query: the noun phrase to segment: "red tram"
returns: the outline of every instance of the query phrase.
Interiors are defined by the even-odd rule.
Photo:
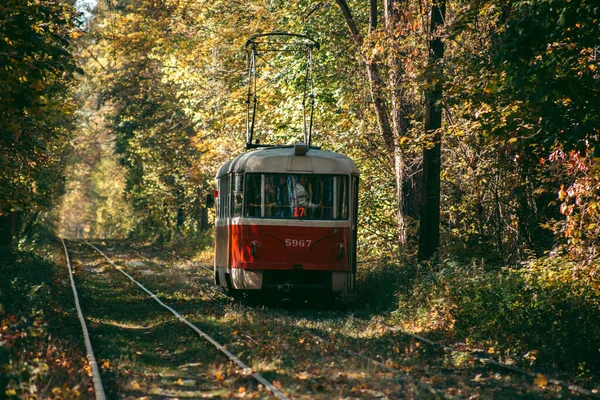
[[[249,73],[248,81],[246,149],[255,149],[223,164],[217,172],[217,199],[215,245],[215,283],[233,292],[275,289],[284,290],[316,290],[331,294],[354,292],[356,265],[357,196],[359,171],[353,161],[348,157],[311,146],[312,120],[315,98],[312,88],[312,51],[319,48],[319,44],[308,36],[281,32],[252,35],[246,43]],[[302,109],[302,127],[305,142],[294,145],[259,144],[258,140],[254,141],[255,129],[261,120],[256,118],[259,111],[267,114],[267,109],[259,104],[259,92],[269,84],[280,81],[286,72],[296,76],[292,68],[277,65],[278,60],[295,67],[303,57],[306,61],[303,86]],[[273,132],[274,125],[265,127],[266,132]],[[259,71],[261,64],[268,67]]]
[[[218,188],[217,194],[215,260],[215,283],[231,291],[276,289],[286,290],[309,289],[334,294],[354,292],[356,265],[356,249],[358,169],[351,159],[343,155],[314,148],[301,144],[290,146],[277,146],[259,149],[243,154],[221,166],[216,176]]]

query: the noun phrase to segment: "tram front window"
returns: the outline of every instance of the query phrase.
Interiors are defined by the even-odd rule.
[[[348,176],[342,175],[285,174],[266,174],[250,173],[246,175],[245,212],[245,217],[262,218],[332,220],[348,219]]]

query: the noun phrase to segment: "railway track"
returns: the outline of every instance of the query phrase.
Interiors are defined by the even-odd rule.
[[[149,290],[125,271],[103,252],[99,248],[84,240],[85,243],[91,247],[101,255],[118,271],[145,292],[160,305],[171,313],[182,323],[190,328],[202,338],[214,346],[220,352],[241,369],[243,375],[251,376],[275,397],[282,400],[286,400],[289,398],[272,383],[251,368],[229,351],[221,344],[189,321],[173,308],[164,303],[158,296]],[[88,332],[79,303],[77,290],[74,282],[68,249],[63,239],[64,247],[77,309],[79,318],[81,322],[87,350],[88,358],[92,370],[94,387],[97,400],[105,399],[105,395],[96,361],[91,344]]]
[[[230,398],[401,398],[442,398],[497,397],[512,398],[526,395],[532,398],[556,398],[559,392],[534,388],[530,378],[509,371],[500,373],[493,367],[470,362],[457,366],[449,362],[447,354],[433,346],[419,345],[416,338],[385,330],[374,333],[377,323],[333,310],[315,311],[309,308],[282,307],[279,303],[266,306],[240,304],[215,291],[211,284],[212,271],[161,249],[144,248],[132,252],[113,244],[92,247],[80,242],[72,244],[77,262],[74,275],[88,289],[119,298],[123,302],[109,302],[96,313],[92,299],[102,297],[92,293],[88,299],[83,294],[82,309],[92,309],[90,334],[103,377],[108,376],[108,393],[137,397],[167,396],[197,398],[209,395]],[[139,318],[133,316],[133,308],[140,308]],[[238,363],[221,351],[220,347],[237,359]],[[121,343],[119,348],[125,355],[115,350],[115,343]],[[159,376],[173,374],[172,380]],[[253,377],[256,372],[264,381]]]

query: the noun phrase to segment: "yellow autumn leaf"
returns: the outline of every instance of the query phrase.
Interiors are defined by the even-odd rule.
[[[107,360],[102,363],[102,367],[103,369],[107,369],[110,368],[110,362]]]
[[[185,385],[184,384],[183,380],[180,377],[176,382],[175,380],[175,384],[181,386]]]
[[[129,387],[133,390],[137,390],[140,389],[140,384],[136,381],[134,380],[129,383]]]
[[[539,388],[546,386],[548,382],[547,378],[542,374],[540,373],[538,373],[536,377],[535,379],[534,377],[534,382]]]
[[[274,385],[277,389],[281,390],[282,388],[281,382],[277,380],[275,380],[271,383],[273,383],[273,387]]]
[[[246,392],[246,388],[242,386],[242,388],[241,386],[238,390],[238,393],[244,393]]]
[[[305,372],[302,372],[298,373],[297,377],[301,380],[306,380],[308,378],[308,374]]]
[[[215,373],[215,377],[217,381],[222,381],[226,378],[225,377],[222,371],[218,371]]]

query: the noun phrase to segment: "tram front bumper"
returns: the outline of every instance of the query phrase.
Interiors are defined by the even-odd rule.
[[[231,276],[232,284],[235,289],[246,290],[258,290],[262,289],[269,290],[287,291],[298,290],[319,290],[335,292],[342,292],[346,286],[347,272],[296,269],[290,270],[266,270],[260,271],[239,269],[235,268],[231,270]]]

